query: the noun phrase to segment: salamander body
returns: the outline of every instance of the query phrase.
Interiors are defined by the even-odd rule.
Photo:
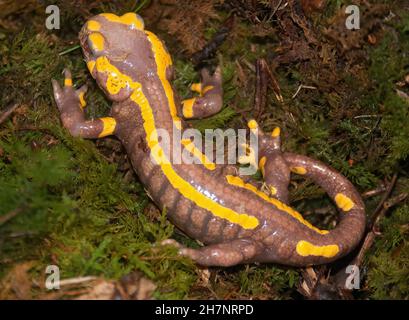
[[[276,128],[271,134],[264,134],[253,119],[248,123],[249,129],[258,136],[258,162],[254,164],[261,169],[270,194],[260,191],[250,179],[239,175],[236,166],[215,164],[189,139],[183,139],[177,145],[161,140],[159,133],[163,129],[171,136],[181,134],[185,131],[184,119],[202,118],[217,113],[222,107],[221,73],[219,67],[213,75],[203,70],[201,83],[192,85],[192,90],[197,91],[200,96],[180,102],[171,84],[173,73],[172,61],[162,41],[155,35],[145,29],[143,20],[132,12],[119,17],[113,14],[101,14],[89,19],[80,32],[80,41],[89,71],[106,95],[113,103],[110,116],[97,119],[86,119],[84,114],[86,86],[74,90],[70,72],[65,69],[65,79],[63,88],[53,79],[54,98],[61,114],[62,123],[72,135],[92,139],[114,134],[123,144],[137,174],[153,200],[160,209],[165,209],[171,222],[191,237],[207,245],[199,249],[184,248],[171,240],[167,242],[179,246],[180,254],[188,256],[201,265],[212,266],[230,266],[242,263],[259,262],[270,262],[296,266],[304,266],[331,262],[349,253],[360,241],[365,228],[365,213],[363,201],[351,183],[339,173],[322,163],[304,156],[282,152],[280,148],[280,129]],[[288,185],[290,181],[290,172],[303,175],[323,187],[339,208],[340,218],[337,227],[330,231],[318,229],[305,220],[302,215],[288,205]],[[196,163],[177,163],[169,149],[179,148],[183,154],[196,158]]]

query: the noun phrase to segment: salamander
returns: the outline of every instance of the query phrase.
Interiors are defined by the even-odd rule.
[[[190,87],[199,94],[195,97],[181,102],[172,85],[174,70],[171,58],[163,42],[153,33],[145,29],[143,18],[133,12],[121,16],[104,12],[89,19],[80,31],[79,39],[89,71],[109,100],[113,102],[109,116],[96,119],[87,119],[84,114],[86,86],[76,89],[73,85],[71,73],[66,68],[63,88],[56,80],[52,80],[55,101],[60,113],[63,126],[74,136],[91,139],[114,135],[121,141],[140,180],[155,203],[161,210],[165,210],[170,221],[187,235],[202,242],[203,246],[197,249],[183,247],[172,239],[163,243],[178,246],[180,254],[191,258],[198,264],[206,266],[230,266],[251,262],[274,263],[295,266],[306,266],[329,263],[344,256],[353,250],[361,240],[365,227],[365,207],[360,195],[355,188],[343,175],[321,162],[302,155],[281,151],[281,133],[278,127],[268,134],[263,132],[255,120],[248,121],[249,130],[258,136],[258,161],[254,165],[261,170],[268,193],[257,188],[255,181],[239,174],[236,165],[227,165],[213,163],[192,140],[185,139],[174,145],[160,139],[159,131],[166,130],[170,135],[183,133],[186,129],[185,119],[201,119],[221,111],[223,100],[222,77],[220,67],[212,74],[204,69],[201,73],[201,82]],[[311,179],[325,190],[339,208],[339,222],[333,230],[323,230],[314,226],[288,204],[288,188],[291,172]],[[173,156],[164,151],[176,147],[195,158],[197,162],[191,163],[173,161]],[[254,161],[249,153],[241,161],[247,163]]]

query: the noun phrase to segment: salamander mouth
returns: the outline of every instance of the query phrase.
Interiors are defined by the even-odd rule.
[[[83,27],[80,32],[79,35],[80,44],[83,51],[83,53],[87,61],[92,59],[93,56],[91,48],[89,46],[88,38],[90,34],[90,32],[84,27]]]

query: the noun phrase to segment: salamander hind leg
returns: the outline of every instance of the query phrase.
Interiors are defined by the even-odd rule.
[[[258,136],[258,143],[259,147],[258,154],[258,164],[255,164],[260,170],[263,176],[265,182],[270,192],[271,196],[285,203],[288,203],[288,194],[289,196],[288,186],[290,182],[290,169],[282,154],[281,147],[280,128],[276,127],[270,135],[265,134],[259,127],[255,120],[248,121],[248,124],[250,131]]]
[[[201,82],[192,84],[191,90],[197,92],[199,96],[182,101],[184,118],[189,119],[198,119],[208,117],[217,113],[221,110],[223,103],[222,76],[220,67],[218,67],[213,75],[210,75],[207,69],[203,69],[201,73]]]
[[[255,241],[251,239],[244,238],[242,239],[236,239],[228,242],[210,245],[197,249],[186,248],[182,246],[174,240],[166,240],[161,244],[167,244],[174,245],[179,248],[179,254],[190,258],[200,265],[205,266],[221,266],[225,267],[232,266],[243,263],[247,263],[255,261],[256,256],[260,255],[263,251],[263,247]]]

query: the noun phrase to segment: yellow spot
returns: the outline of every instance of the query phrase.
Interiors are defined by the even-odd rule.
[[[248,127],[251,129],[257,129],[258,127],[258,125],[256,121],[254,120],[250,120],[248,123]]]
[[[136,14],[131,12],[132,13],[127,13],[120,17],[114,14],[110,13],[104,13],[100,15],[107,19],[107,20],[111,22],[120,23],[131,26],[131,27],[139,30],[143,30],[144,28],[144,24],[143,20],[140,16]]]
[[[272,195],[275,195],[277,193],[277,189],[273,186],[270,186],[270,191]]]
[[[172,61],[170,56],[160,39],[154,34],[152,32],[146,31],[146,34],[152,46],[152,49],[154,53],[155,60],[157,67],[157,73],[164,89],[167,98],[171,116],[173,120],[175,127],[180,130],[181,128],[181,121],[177,114],[177,109],[175,103],[173,90],[166,76],[166,69],[172,65]]]
[[[298,254],[304,257],[307,256],[320,256],[328,258],[331,258],[338,254],[339,250],[339,246],[334,244],[332,245],[316,246],[312,244],[309,242],[302,240],[297,243],[296,250]]]
[[[99,33],[92,33],[89,35],[89,39],[91,43],[92,48],[96,51],[100,51],[104,50],[105,41],[103,36]]]
[[[293,172],[300,175],[304,175],[308,172],[307,171],[304,167],[292,167],[291,170]]]
[[[192,92],[193,91],[199,93],[203,92],[202,91],[202,84],[200,83],[193,83],[190,88]]]
[[[87,22],[87,28],[88,30],[93,32],[98,31],[100,31],[101,26],[99,22],[92,20],[91,20]]]
[[[202,164],[208,169],[211,170],[215,170],[216,166],[215,164],[208,159],[206,155],[202,153],[199,149],[195,147],[194,143],[189,139],[185,139],[181,141],[183,142],[182,143],[188,151],[198,159],[199,159]]]
[[[123,89],[128,88],[128,86],[132,88],[131,86],[132,80],[131,78],[127,76],[122,74],[117,68],[110,63],[106,56],[100,56],[96,61],[96,67],[98,72],[103,72],[107,74],[106,87],[107,91],[112,95],[118,94],[122,88]]]
[[[68,78],[67,77],[64,81],[64,85],[67,87],[72,87],[73,84],[72,79]]]
[[[116,126],[116,122],[114,118],[110,117],[99,118],[103,123],[103,131],[100,133],[99,138],[101,138],[110,135],[114,132]]]
[[[84,108],[87,104],[84,98],[85,92],[80,92],[79,97],[81,107]]]
[[[259,167],[264,178],[265,172],[265,164],[267,159],[264,155],[259,161]]]
[[[280,136],[281,131],[279,127],[276,127],[273,131],[271,135],[274,139],[275,138],[279,136]]]
[[[183,108],[182,113],[183,111],[183,116],[188,119],[193,117],[193,106],[196,100],[196,98],[190,98],[192,99],[187,99],[182,101]]]
[[[278,200],[270,197],[265,194],[265,193],[260,191],[254,186],[252,184],[246,183],[240,178],[232,175],[227,175],[226,178],[229,184],[252,191],[255,194],[264,200],[274,205],[278,209],[288,214],[299,221],[300,223],[322,235],[326,234],[330,231],[325,230],[321,230],[315,227],[303,218],[302,215],[290,207]]]
[[[215,88],[213,87],[215,86],[209,85],[205,87],[204,87],[202,91],[201,89],[201,95],[204,95],[209,91]]]
[[[93,71],[96,63],[94,60],[90,60],[87,62],[87,66],[90,73],[92,74]]]
[[[346,212],[350,211],[354,206],[354,202],[348,197],[345,195],[341,193],[338,193],[335,197],[335,201],[338,207],[341,209]]]

